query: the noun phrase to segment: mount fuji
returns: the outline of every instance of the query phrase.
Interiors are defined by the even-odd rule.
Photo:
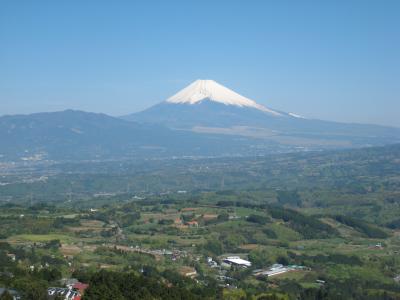
[[[342,123],[305,118],[295,113],[287,113],[267,107],[237,93],[213,80],[197,80],[166,100],[143,111],[121,117],[126,120],[142,123],[159,124],[174,129],[205,133],[229,135],[267,140],[275,143],[300,147],[318,146],[329,147],[345,147],[378,145],[396,142],[400,142],[400,129],[375,125],[354,124]]]
[[[159,123],[175,129],[185,129],[203,126],[223,127],[238,126],[261,125],[268,118],[277,118],[289,115],[266,107],[227,88],[212,80],[197,80],[166,100],[144,111],[123,117],[124,119],[147,123]]]

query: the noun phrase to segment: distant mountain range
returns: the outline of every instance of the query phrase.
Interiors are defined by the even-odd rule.
[[[197,132],[226,134],[251,137],[259,139],[264,139],[287,145],[306,147],[319,145],[323,147],[328,146],[347,147],[377,145],[400,141],[400,129],[375,125],[350,124],[333,122],[305,118],[295,113],[288,113],[272,109],[259,104],[252,100],[242,96],[212,80],[197,80],[165,101],[143,111],[121,117],[126,120],[149,124],[160,124],[173,129],[182,129]]]
[[[382,145],[400,142],[400,129],[373,125],[347,124],[307,119],[292,113],[286,113],[268,108],[236,93],[211,80],[198,80],[165,101],[144,111],[117,118],[108,115],[69,110],[60,112],[7,116],[0,117],[0,160],[33,160],[52,159],[56,160],[113,159],[145,157],[198,156],[247,155],[255,155],[276,152],[283,152],[322,149],[343,148]]]

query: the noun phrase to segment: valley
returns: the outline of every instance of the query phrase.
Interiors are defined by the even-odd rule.
[[[400,287],[395,279],[400,274],[399,187],[399,147],[395,146],[339,151],[282,154],[260,157],[127,161],[77,164],[71,163],[55,163],[49,166],[31,165],[32,175],[49,177],[41,181],[26,181],[18,179],[27,171],[2,173],[2,182],[12,178],[20,182],[0,186],[1,198],[0,223],[1,250],[4,255],[0,279],[2,283],[17,287],[21,290],[28,288],[15,280],[29,279],[36,283],[35,290],[39,293],[45,293],[45,286],[57,285],[60,278],[75,278],[90,285],[85,295],[89,298],[96,288],[95,276],[113,276],[130,273],[152,280],[157,278],[172,288],[180,287],[194,299],[230,299],[274,297],[278,299],[314,299],[320,292],[335,298],[339,295],[356,295],[365,299],[374,299],[384,294],[395,299],[400,293]],[[250,263],[250,267],[232,266],[225,262],[228,257],[238,257]],[[14,263],[9,257],[14,254]]]

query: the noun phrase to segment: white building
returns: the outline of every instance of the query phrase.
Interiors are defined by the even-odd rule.
[[[251,266],[251,262],[240,258],[241,257],[235,256],[231,256],[226,258],[222,261],[228,264],[238,266],[245,267],[249,267]]]

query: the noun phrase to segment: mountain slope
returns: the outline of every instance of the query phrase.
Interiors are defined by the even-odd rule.
[[[197,80],[165,101],[141,112],[132,114],[122,117],[123,119],[142,123],[161,124],[170,128],[212,133],[229,133],[230,135],[251,136],[259,138],[272,139],[276,142],[285,142],[295,146],[297,139],[303,139],[303,142],[297,143],[298,146],[305,146],[304,139],[307,139],[309,143],[322,145],[328,140],[338,145],[358,146],[381,145],[400,141],[400,129],[374,125],[352,124],[341,123],[310,119],[305,118],[293,113],[286,113],[268,108],[234,92],[211,80]]]
[[[4,160],[21,159],[29,160],[44,159],[79,159],[97,159],[149,157],[156,156],[193,155],[216,155],[233,154],[229,151],[243,151],[247,144],[246,140],[237,140],[224,136],[216,135],[198,134],[189,132],[172,130],[161,126],[148,124],[144,125],[126,121],[106,115],[68,110],[66,111],[26,115],[4,116],[0,118],[0,157]]]

